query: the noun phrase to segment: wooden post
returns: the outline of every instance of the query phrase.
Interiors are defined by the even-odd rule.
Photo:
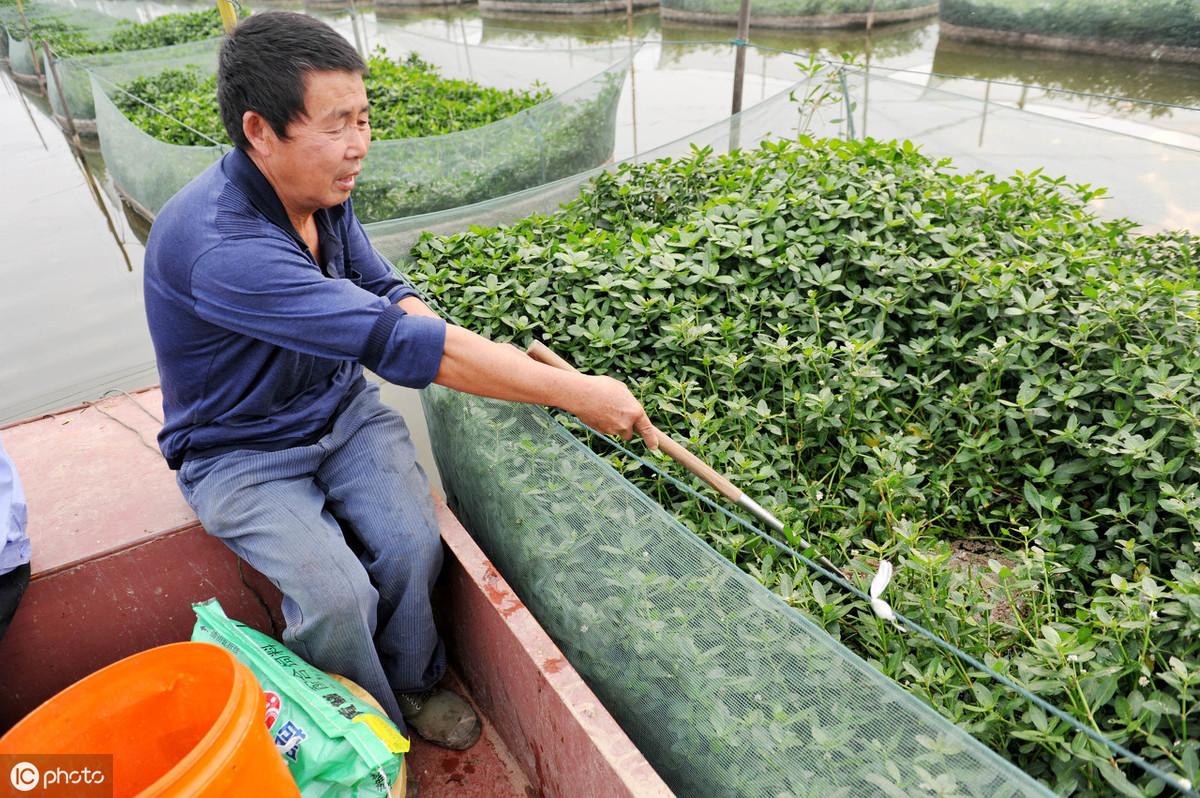
[[[33,34],[23,8],[23,0],[16,0],[16,4],[21,21],[24,28],[27,43],[30,51],[30,55],[36,77],[43,92],[45,91],[45,80],[41,70],[40,63],[35,44],[33,40]]]
[[[50,75],[54,82],[58,97],[62,106],[67,130],[75,147],[81,147],[80,140],[58,71],[47,42],[43,41],[42,47]]]
[[[237,12],[230,0],[216,0],[216,5],[218,9],[226,34],[232,33],[237,24],[238,20]]]
[[[737,37],[739,41],[735,58],[735,71],[731,114],[738,114],[742,108],[743,87],[745,67],[746,51],[750,22],[750,0],[741,0],[738,20]]]

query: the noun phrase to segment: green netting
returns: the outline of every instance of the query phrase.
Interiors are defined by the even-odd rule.
[[[1103,216],[1128,218],[1142,223],[1146,230],[1181,229],[1200,230],[1200,161],[1195,150],[1180,146],[1171,135],[1111,123],[1105,116],[1073,113],[1049,105],[1034,112],[992,104],[986,83],[976,82],[971,94],[935,88],[936,78],[926,85],[856,70],[846,72],[846,88],[854,108],[847,121],[832,123],[827,118],[814,122],[813,135],[911,139],[931,155],[952,157],[962,170],[980,169],[997,175],[1044,170],[1072,181],[1107,188],[1110,196],[1094,201]]]
[[[113,83],[122,84],[143,75],[160,71],[167,65],[194,63],[211,67],[213,54],[218,46],[220,38],[128,52],[107,53],[73,58],[58,58],[52,71],[43,58],[43,66],[47,81],[47,91],[54,113],[64,117],[65,111],[55,77],[62,81],[62,94],[77,125],[90,132],[95,130],[95,108],[89,72],[94,71]]]
[[[721,557],[540,410],[474,398],[438,388],[425,391],[425,408],[441,476],[457,514],[662,776],[681,795],[760,797],[799,796],[1044,796],[1050,793],[870,667],[777,597]]]
[[[687,795],[964,795],[1049,794],[957,730],[946,737],[945,724],[922,705],[895,697],[898,686],[855,668],[863,664],[719,558],[541,412],[432,389],[424,399],[442,479],[467,525],[670,784]],[[830,71],[732,119],[639,159],[681,154],[689,142],[726,152],[735,140],[746,146],[770,135],[791,136],[800,127],[820,135],[906,137],[925,145],[926,151],[994,172],[1067,167],[1073,178],[1119,177],[1108,213],[1154,220],[1154,226],[1179,227],[1196,221],[1200,165],[1193,153],[1033,114],[985,107],[976,99],[848,69],[842,72],[847,100],[811,111],[784,98],[808,96],[831,78]],[[587,174],[548,186],[453,211],[371,226],[368,231],[379,251],[403,264],[420,232],[451,233],[549,211],[577,194]]]
[[[755,0],[751,6],[751,27],[815,28],[855,27],[904,21],[936,15],[938,4],[927,0]],[[739,0],[661,0],[661,14],[664,20],[690,21],[703,23],[736,24],[740,6]]]
[[[85,52],[119,28],[121,23],[118,19],[92,11],[77,9],[69,10],[44,6],[32,6],[25,15],[32,30],[38,61],[36,66],[30,43],[25,34],[24,26],[15,13],[9,13],[4,18],[10,67],[15,77],[27,79],[36,77],[42,58],[40,41],[47,38],[56,52]]]
[[[632,52],[628,48],[533,52],[460,44],[394,30],[378,40],[393,54],[417,52],[422,59],[440,68],[443,76],[464,78],[500,88],[527,88],[539,81],[556,93],[550,100],[492,124],[443,136],[374,142],[354,196],[357,212],[366,221],[408,216],[474,202],[548,182],[599,165],[611,157],[615,133],[615,117]],[[152,75],[168,67],[194,66],[209,74],[215,70],[215,45],[175,51],[158,60],[94,68],[92,82],[97,129],[110,174],[119,191],[143,214],[151,216],[183,185],[221,155],[222,147],[187,147],[158,141],[130,122],[111,101],[117,86],[133,67]]]
[[[1139,56],[1200,63],[1200,5],[1192,0],[1060,0],[1050,3],[1039,0],[941,0],[942,34],[957,38],[970,38],[1063,50],[1079,49],[1110,55]]]

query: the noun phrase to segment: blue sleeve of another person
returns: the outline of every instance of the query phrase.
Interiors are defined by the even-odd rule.
[[[11,460],[0,441],[0,534],[0,574],[5,574],[30,561],[31,553],[31,545],[26,532],[27,511],[25,497],[21,483]]]

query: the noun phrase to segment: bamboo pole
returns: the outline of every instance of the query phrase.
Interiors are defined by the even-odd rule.
[[[47,42],[43,41],[42,46],[45,57],[45,61],[56,90],[58,97],[63,108],[63,113],[66,123],[67,131],[75,148],[81,148],[79,136],[65,93],[64,88]]]
[[[237,24],[238,20],[237,12],[233,4],[230,0],[216,0],[216,5],[224,27],[226,34],[232,33]]]
[[[25,14],[23,0],[16,0],[16,4],[21,21],[25,31],[26,41],[30,51],[30,56],[39,85],[43,93],[45,92],[45,79],[42,73],[40,63],[35,44],[33,40],[33,34],[27,18]]]

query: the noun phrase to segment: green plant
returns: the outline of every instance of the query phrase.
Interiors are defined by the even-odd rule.
[[[424,61],[414,52],[402,60],[389,60],[381,47],[369,60],[366,82],[370,104],[373,135],[380,140],[412,138],[447,134],[479,127],[507,117],[548,100],[550,91],[536,82],[529,90],[520,91],[497,89],[469,81],[443,77],[435,66]]]
[[[143,23],[135,23],[124,20],[120,22],[117,30],[110,35],[105,43],[107,51],[129,51],[161,47],[197,41],[222,35],[224,31],[219,14],[214,8],[193,12],[168,14]],[[248,12],[243,11],[241,15],[246,16]]]
[[[479,127],[533,106],[548,99],[550,92],[537,86],[528,91],[500,90],[465,81],[442,78],[435,67],[412,54],[402,61],[390,61],[381,47],[368,60],[368,71],[364,78],[371,107],[372,136],[377,140],[409,138],[439,135]],[[218,141],[229,143],[220,122],[216,96],[216,77],[192,68],[166,70],[156,75],[141,77],[124,86],[115,102],[143,130],[168,143],[188,145],[209,143],[188,130],[219,131]],[[154,119],[158,114],[144,103],[150,103],[166,112],[188,126],[174,124],[171,119]]]
[[[657,421],[779,514],[793,542],[804,536],[861,581],[883,556],[900,564],[889,596],[893,606],[1181,779],[1197,780],[1200,652],[1200,494],[1194,485],[1200,469],[1200,323],[1199,248],[1186,233],[1137,236],[1132,221],[1101,221],[1087,207],[1102,191],[1035,173],[1007,177],[959,173],[904,143],[800,139],[716,157],[708,151],[601,174],[559,212],[451,236],[424,236],[413,249],[410,275],[458,321],[490,337],[525,343],[536,334],[585,370],[625,376]],[[739,528],[618,457],[610,460],[713,545],[906,687],[1063,795],[1155,795],[1162,787],[1130,768],[1120,769],[1095,745],[916,637],[897,634],[857,601],[827,590]]]

